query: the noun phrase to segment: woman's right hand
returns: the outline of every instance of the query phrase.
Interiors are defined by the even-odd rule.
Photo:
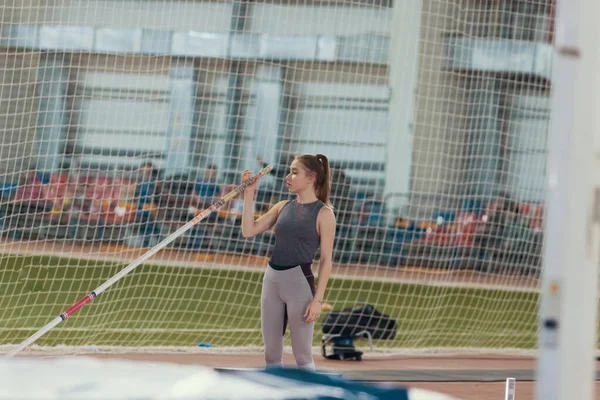
[[[258,178],[253,184],[246,187],[245,191],[244,193],[249,195],[254,196],[254,195],[258,189],[260,178]],[[252,178],[253,174],[250,170],[244,170],[242,176],[242,182],[244,182],[251,178]]]

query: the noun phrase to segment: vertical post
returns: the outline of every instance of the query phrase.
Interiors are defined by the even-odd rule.
[[[246,65],[245,61],[230,59],[230,63],[227,92],[226,95],[226,129],[227,129],[224,160],[224,171],[226,181],[231,183],[236,182],[239,178],[237,171],[239,167],[241,154],[243,135],[243,120],[241,103],[242,101],[244,80],[243,75]],[[244,32],[250,6],[248,0],[235,0],[232,6],[232,11],[230,33],[230,43],[234,35]]]
[[[37,145],[36,154],[36,171],[50,173],[55,171],[63,160],[66,143],[66,106],[68,79],[68,75],[64,66],[64,54],[49,54],[42,57],[39,68],[38,77],[39,110],[38,114],[36,141]]]
[[[255,159],[257,155],[261,155],[267,160],[277,160],[280,123],[282,98],[283,94],[282,75],[282,71],[279,66],[261,65],[256,69],[256,80],[254,93],[256,97],[256,113],[252,128],[253,143],[248,146],[251,150],[245,153],[249,156],[245,161],[244,166],[251,170],[256,169],[257,164]]]
[[[600,243],[598,208],[599,197],[593,194],[599,189],[600,166],[594,158],[599,152],[594,148],[597,125],[596,81],[597,67],[597,28],[595,0],[558,0],[557,8],[555,46],[552,82],[552,110],[550,127],[547,184],[547,205],[539,332],[536,399],[548,400],[569,399],[590,400],[594,398],[598,266],[598,251]]]
[[[165,176],[171,176],[177,173],[183,173],[189,170],[192,153],[192,144],[194,112],[196,93],[196,71],[193,66],[179,65],[176,64],[171,67],[170,75],[171,79],[170,88],[171,97],[170,104],[169,129],[168,133],[169,139],[165,172]]]
[[[290,125],[292,125],[294,117],[292,107],[292,96],[290,87],[285,83],[291,79],[288,79],[290,72],[288,65],[278,67],[281,69],[281,79],[280,83],[281,89],[281,102],[279,106],[279,119],[278,134],[276,144],[276,149],[274,159],[277,162],[287,161],[287,155],[292,154],[293,148],[291,138],[288,134],[290,131]],[[278,166],[280,169],[281,165]]]
[[[389,76],[390,94],[388,114],[388,130],[385,163],[385,183],[384,196],[390,200],[389,206],[393,209],[400,209],[408,203],[408,195],[411,185],[411,170],[413,146],[415,97],[416,93],[419,59],[419,54],[421,10],[422,6],[420,1],[411,0],[407,1],[395,1],[393,7],[393,17],[389,58]]]
[[[501,107],[501,96],[496,80],[489,76],[472,78],[469,90],[471,100],[468,109],[468,114],[470,122],[465,158],[465,167],[464,180],[465,184],[464,198],[475,198],[484,204],[499,193],[501,185],[500,161],[501,163],[500,151],[501,145],[500,140],[502,127],[500,123]]]

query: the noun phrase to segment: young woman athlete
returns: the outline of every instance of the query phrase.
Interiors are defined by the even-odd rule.
[[[315,322],[320,316],[327,283],[330,275],[332,263],[332,253],[336,222],[329,199],[330,185],[330,172],[328,159],[324,154],[304,155],[296,157],[290,166],[290,172],[285,178],[285,183],[290,193],[296,194],[296,199],[278,202],[265,214],[255,221],[253,215],[253,199],[258,186],[258,182],[247,188],[244,194],[244,206],[242,220],[242,235],[247,239],[274,227],[275,245],[263,281],[261,300],[261,322],[267,367],[276,366],[283,366],[283,348],[286,325],[289,324],[293,353],[298,367],[311,370],[315,369],[312,353],[312,342]],[[320,246],[320,264],[316,291],[311,266],[315,255]],[[253,173],[246,169],[243,173],[243,180],[249,179]]]

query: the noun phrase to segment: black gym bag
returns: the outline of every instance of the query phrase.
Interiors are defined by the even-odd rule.
[[[331,311],[327,316],[322,326],[323,334],[330,335],[353,336],[360,332],[365,330],[369,331],[373,339],[394,339],[396,334],[396,321],[392,319],[388,316],[377,311],[374,306],[367,304],[361,304],[353,307],[344,309],[341,311]]]

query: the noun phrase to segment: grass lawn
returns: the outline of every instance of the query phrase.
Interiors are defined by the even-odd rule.
[[[88,344],[124,346],[195,346],[204,340],[216,346],[232,346],[261,345],[259,306],[262,274],[258,272],[166,266],[145,263],[129,274],[38,341],[37,345],[84,345]],[[534,348],[536,344],[536,321],[538,294],[530,292],[442,287],[363,280],[336,279],[332,277],[325,300],[337,310],[361,302],[370,303],[398,321],[398,333],[395,340],[376,342],[377,347],[487,347]],[[25,256],[3,255],[0,259],[0,344],[17,344],[123,268],[126,264],[44,256]],[[320,325],[316,326],[314,344],[320,344]]]

